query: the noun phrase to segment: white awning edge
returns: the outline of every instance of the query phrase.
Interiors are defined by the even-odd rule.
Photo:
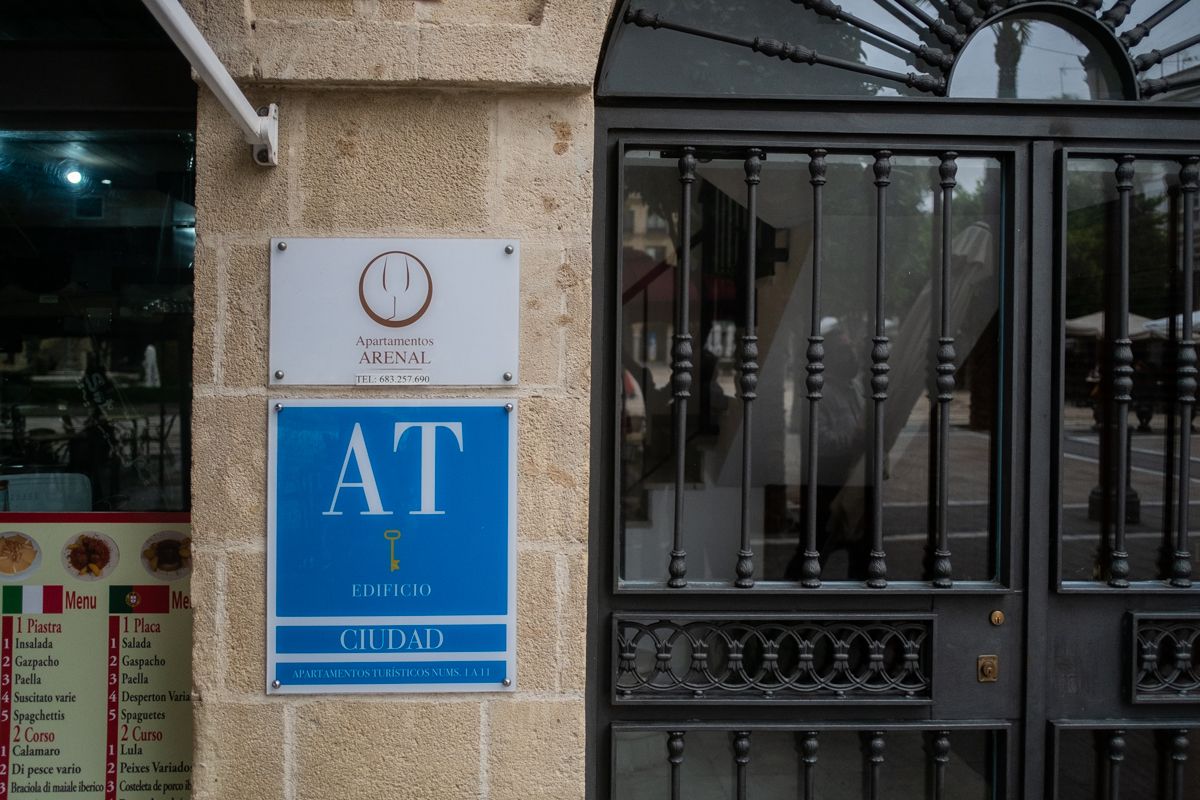
[[[258,112],[250,103],[197,27],[177,0],[141,0],[189,62],[201,80],[214,94],[230,116],[242,131],[245,139],[252,146],[252,158],[255,163],[264,166],[278,166],[278,106],[273,103]]]

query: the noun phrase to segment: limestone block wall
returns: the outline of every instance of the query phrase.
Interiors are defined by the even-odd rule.
[[[599,0],[189,0],[185,5],[256,103],[278,102],[281,108],[281,166],[255,167],[235,127],[208,91],[201,90],[197,127],[197,217],[193,496],[195,632],[195,799],[330,800],[337,798],[481,798],[487,800],[584,797],[584,705],[588,495],[593,79],[609,3]],[[479,393],[379,389],[267,390],[269,240],[270,236],[511,236],[521,239],[521,386],[496,393],[519,395],[519,690],[513,694],[267,697],[264,690],[266,417],[268,399],[276,396],[421,397]]]

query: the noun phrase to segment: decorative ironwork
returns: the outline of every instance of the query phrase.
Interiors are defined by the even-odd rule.
[[[675,295],[676,314],[673,347],[672,380],[675,441],[675,486],[673,532],[673,545],[670,555],[668,585],[672,588],[686,587],[686,554],[683,541],[686,451],[687,405],[692,382],[692,342],[690,334],[689,305],[692,188],[696,178],[697,161],[694,147],[685,147],[679,162],[681,193],[681,232],[677,261]]]
[[[957,152],[945,152],[942,157],[939,172],[942,193],[940,297],[939,304],[939,331],[936,373],[938,424],[936,459],[936,483],[935,544],[932,561],[932,582],[937,588],[948,588],[953,585],[948,533],[949,483],[948,469],[949,409],[955,387],[955,341],[951,334],[949,313],[952,245],[952,206],[957,170]]]
[[[953,54],[944,52],[920,42],[914,43],[892,32],[871,23],[845,11],[831,0],[791,0],[795,4],[800,5],[820,15],[847,23],[911,53],[927,63],[947,72],[953,65],[955,59]]]
[[[1200,703],[1200,616],[1152,616],[1133,615],[1133,638],[1136,650],[1133,665],[1133,703]]]
[[[872,544],[867,566],[867,585],[872,588],[884,588],[887,584],[886,557],[883,546],[883,500],[882,495],[885,451],[884,408],[888,393],[889,339],[885,332],[885,273],[887,188],[891,181],[891,152],[886,150],[877,151],[874,166],[875,184],[877,191],[876,273],[875,278],[875,332],[871,354],[871,384],[874,407],[872,466],[873,481],[871,486],[872,508]]]
[[[903,73],[879,68],[845,59],[824,55],[806,47],[775,39],[759,37],[748,38],[675,22],[657,14],[641,9],[629,8],[624,17],[625,24],[655,29],[664,29],[744,47],[764,55],[795,63],[818,64],[900,83],[923,92],[941,95],[945,94],[947,84],[945,78],[924,73]]]
[[[620,616],[616,621],[616,669],[615,694],[618,701],[651,702],[669,700],[724,702],[836,701],[845,703],[926,702],[931,697],[932,683],[929,669],[932,643],[930,618],[871,620],[839,618],[776,618],[758,621],[711,619],[693,621]]]
[[[1118,729],[1111,731],[1099,732],[1096,737],[1098,754],[1104,763],[1105,779],[1102,786],[1102,796],[1107,800],[1118,800],[1120,793],[1120,769],[1125,757],[1126,750],[1125,731]]]
[[[944,0],[943,15],[923,7],[913,0],[894,0],[880,5],[919,38],[915,41],[846,10],[832,0],[791,0],[809,12],[843,23],[880,40],[879,47],[887,51],[889,45],[903,52],[890,51],[903,58],[906,53],[943,74],[889,70],[852,60],[829,56],[802,45],[767,37],[747,37],[692,25],[643,9],[630,7],[624,14],[623,23],[649,29],[664,29],[747,48],[762,55],[799,64],[818,64],[908,86],[924,93],[943,96],[947,93],[947,75],[969,37],[1002,12],[1031,0],[979,0],[975,5],[967,0]],[[1175,54],[1200,43],[1199,34],[1169,47],[1135,55],[1131,50],[1143,42],[1154,30],[1190,0],[1171,0],[1143,20],[1118,34],[1130,15],[1135,0],[1118,0],[1105,10],[1100,0],[1075,0],[1073,6],[1099,20],[1141,74]],[[1200,86],[1200,78],[1186,68],[1154,80],[1137,80],[1137,99],[1148,99],[1161,93]],[[930,36],[947,46],[949,53],[920,40]]]
[[[1145,20],[1119,35],[1117,39],[1127,48],[1131,48],[1139,43],[1160,23],[1189,2],[1189,0],[1172,0]]]
[[[803,551],[800,573],[801,584],[807,588],[819,588],[821,568],[817,543],[818,499],[818,404],[821,399],[824,385],[824,340],[820,326],[821,272],[823,268],[823,212],[822,199],[823,187],[826,182],[826,150],[816,149],[811,154],[809,165],[810,179],[813,191],[812,293],[810,313],[810,334],[808,338],[806,387],[809,404],[807,477],[805,546]]]
[[[758,351],[756,329],[757,201],[757,189],[761,179],[762,163],[766,155],[760,149],[751,149],[744,163],[745,179],[747,186],[747,244],[745,270],[745,318],[741,343],[742,359],[740,386],[743,407],[740,545],[737,556],[735,585],[740,588],[751,588],[754,584],[753,551],[750,544],[750,519],[752,503],[751,482],[752,432],[752,414],[753,402],[757,396]]]
[[[1116,336],[1112,340],[1111,365],[1113,394],[1112,403],[1115,424],[1110,425],[1112,458],[1115,464],[1111,474],[1115,508],[1110,518],[1113,534],[1110,548],[1106,542],[1108,582],[1112,587],[1123,588],[1128,587],[1129,564],[1126,540],[1128,472],[1128,451],[1126,445],[1128,434],[1128,414],[1132,402],[1133,368],[1132,342],[1129,337],[1129,293],[1131,210],[1134,170],[1134,155],[1123,155],[1117,161],[1115,177],[1119,200],[1119,266],[1115,291]]]
[[[1183,241],[1188,244],[1182,247],[1181,329],[1177,346],[1177,401],[1179,405],[1180,427],[1178,477],[1176,542],[1170,565],[1170,585],[1182,588],[1190,587],[1192,570],[1189,540],[1191,473],[1190,469],[1192,457],[1191,432],[1197,386],[1197,362],[1196,347],[1193,337],[1193,302],[1194,247],[1189,244],[1195,241],[1195,217],[1197,193],[1200,189],[1200,157],[1191,157],[1184,162],[1180,172],[1180,187],[1183,199]]]
[[[1190,744],[1188,736],[1188,730],[1182,729],[1174,732],[1170,739],[1169,760],[1170,782],[1172,789],[1171,795],[1172,800],[1184,800],[1186,783],[1186,765]]]

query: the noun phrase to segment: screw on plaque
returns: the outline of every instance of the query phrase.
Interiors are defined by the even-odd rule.
[[[275,379],[280,380],[285,377],[285,372],[282,370],[275,370],[274,375]]]
[[[384,538],[389,541],[390,551],[390,571],[394,572],[399,570],[399,562],[395,556],[395,543],[401,536],[401,531],[393,529],[384,531]]]
[[[272,688],[277,689],[281,688],[281,682],[277,679],[272,681],[272,685],[271,683]]]
[[[277,413],[278,412],[282,411],[283,407],[283,403],[277,403],[275,404],[274,405],[274,409]]]
[[[513,374],[510,372],[505,372],[503,375],[503,379],[506,381],[512,381],[513,379]]]
[[[504,407],[506,412],[512,412],[514,409],[514,405],[511,403],[506,403]]]
[[[510,255],[514,253],[515,249],[513,245],[510,244],[505,246],[504,251],[506,254]]]
[[[512,683],[511,679],[507,678],[506,678],[502,680],[502,685],[505,687],[509,687],[513,684]]]
[[[282,241],[277,243],[277,249],[280,251],[285,251],[288,246],[286,242]],[[266,151],[261,151],[264,152]]]

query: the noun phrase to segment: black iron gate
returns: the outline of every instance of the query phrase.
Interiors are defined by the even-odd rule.
[[[1165,109],[1035,117],[968,104],[884,113],[867,103],[829,103],[800,110],[600,108],[597,115],[596,338],[589,700],[589,790],[595,798],[958,797],[1200,797],[1200,593],[1193,584],[1197,449],[1190,429],[1197,373],[1192,331],[1200,126]]]

